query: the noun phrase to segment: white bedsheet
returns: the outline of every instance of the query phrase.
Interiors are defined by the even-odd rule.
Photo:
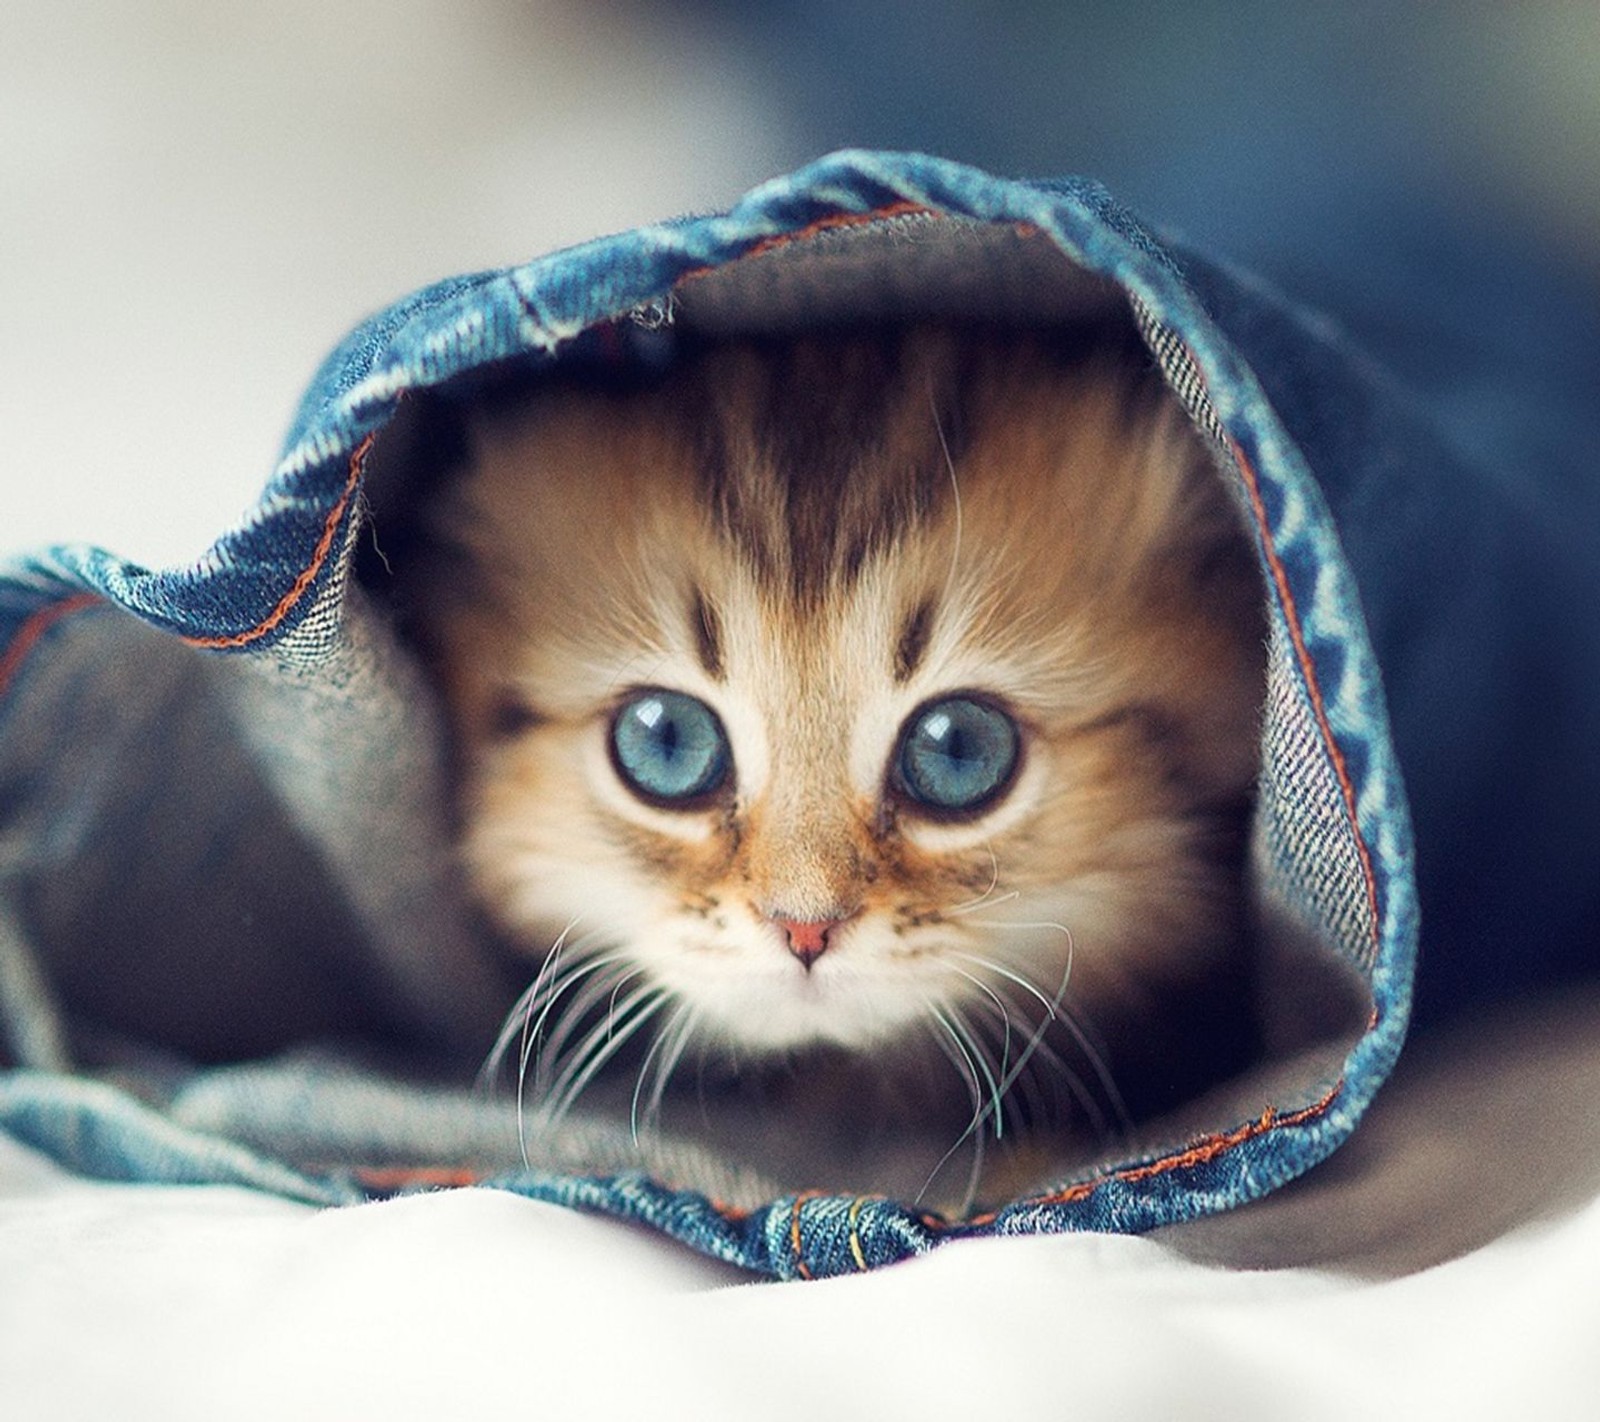
[[[754,1418],[1226,1417],[1591,1418],[1600,1415],[1600,1118],[1591,1095],[1600,1071],[1600,1001],[1593,997],[1531,1009],[1414,1052],[1351,1145],[1323,1170],[1252,1209],[1158,1238],[1072,1236],[963,1243],[874,1275],[803,1284],[760,1284],[634,1228],[487,1190],[451,1191],[326,1212],[229,1189],[144,1188],[80,1181],[0,1137],[0,1415],[10,1419],[547,1417]]]
[[[812,1284],[743,1284],[726,1269],[630,1228],[493,1191],[456,1191],[321,1212],[226,1189],[141,1188],[72,1181],[20,1147],[0,1142],[0,1414],[9,1418],[554,1417],[760,1418],[873,1417],[1593,1417],[1600,1363],[1600,1201],[1420,1274],[1376,1284],[1305,1269],[1247,1273],[1192,1263],[1149,1238],[1075,1236],[963,1243],[883,1273]]]

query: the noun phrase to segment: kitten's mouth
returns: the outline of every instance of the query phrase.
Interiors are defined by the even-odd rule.
[[[842,1047],[857,1051],[891,1042],[911,1030],[915,1019],[902,986],[877,981],[874,976],[846,963],[843,951],[829,951],[806,962],[799,953],[780,961],[775,954],[756,971],[671,985],[683,1000],[694,1004],[696,1018],[708,1035],[736,1052],[781,1053],[816,1046]]]

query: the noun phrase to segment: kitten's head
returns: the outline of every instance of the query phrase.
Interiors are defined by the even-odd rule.
[[[752,1053],[828,1042],[860,1050],[939,1028],[940,1017],[1040,1019],[1063,991],[1093,1011],[1205,973],[1236,932],[1238,816],[1253,786],[1262,670],[1260,595],[1249,553],[1203,450],[1152,376],[1123,361],[1064,363],[1037,342],[921,334],[715,349],[640,393],[550,388],[519,412],[479,423],[472,467],[439,514],[440,555],[421,593],[423,637],[438,664],[462,750],[464,856],[480,895],[512,935],[540,954],[563,932],[664,989],[698,1037]]]

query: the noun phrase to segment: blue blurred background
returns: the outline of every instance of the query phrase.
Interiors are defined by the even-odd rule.
[[[1600,6],[1582,3],[1404,3],[1349,0],[1326,6],[1270,0],[1194,0],[1181,4],[943,0],[873,6],[830,0],[682,0],[685,14],[714,17],[719,32],[731,39],[787,133],[818,149],[850,144],[928,149],[1016,175],[1092,172],[1135,206],[1178,222],[1208,244],[1259,230],[1269,242],[1285,216],[1382,179],[1473,192],[1481,200],[1534,196],[1544,204],[1585,203],[1592,219],[1600,168]]]
[[[564,242],[682,210],[720,207],[753,182],[836,146],[918,147],[1016,174],[1092,173],[1143,213],[1220,252],[1272,270],[1317,254],[1284,248],[1286,231],[1344,241],[1338,218],[1369,195],[1467,207],[1592,262],[1600,220],[1600,5],[1584,0],[1293,3],[1227,0],[1164,4],[943,1],[875,5],[833,0],[352,0],[219,5],[212,0],[0,0],[0,431],[0,551],[59,538],[88,539],[156,564],[190,559],[244,508],[269,471],[291,405],[321,353],[364,312],[445,272],[515,262]]]

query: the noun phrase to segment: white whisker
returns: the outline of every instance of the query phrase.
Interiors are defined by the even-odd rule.
[[[658,1064],[657,1079],[646,1109],[646,1125],[658,1119],[663,1098],[671,1078],[676,1071],[699,1022],[699,1015],[691,1005],[683,1004],[674,1016],[675,1038]]]
[[[986,1051],[963,1014],[953,1006],[946,1006],[945,1011],[953,1025],[957,1027],[970,1048],[984,1080],[989,1089],[989,1103],[985,1105],[979,1125],[989,1121],[997,1141],[1001,1134],[1003,1088]]]
[[[1041,989],[1025,977],[995,961],[973,954],[953,952],[952,956],[960,957],[997,974],[1028,993],[1045,1008],[1047,1016],[1018,1064],[1019,1070],[1031,1052],[1037,1051],[1050,1021],[1059,1021],[1074,1040],[1094,1074],[1107,1102],[1124,1130],[1131,1128],[1131,1117],[1124,1100],[1101,1053],[1072,1013],[1064,1008],[1073,962],[1072,934],[1065,926],[1057,923],[1015,923],[1007,921],[1001,926],[1029,928],[1054,927],[1068,937],[1068,957],[1062,978],[1053,998],[1047,998]],[[1075,1094],[1087,1109],[1086,1090],[1073,1072],[1068,1072]],[[1100,1119],[1096,1130],[1104,1131],[1104,1115],[1096,1106],[1091,1113]]]
[[[1011,1095],[1021,1085],[1039,1117],[1047,1116],[1051,1110],[1043,1090],[1044,1081],[1065,1086],[1093,1132],[1100,1138],[1106,1135],[1106,1114],[1081,1077],[1049,1043],[1046,1036],[1051,1019],[1047,1018],[1039,1023],[1005,1084],[1006,1094]],[[1047,1069],[1042,1081],[1038,1067],[1041,1062]]]
[[[572,1052],[571,1057],[551,1087],[548,1099],[540,1107],[540,1124],[547,1130],[565,1117],[578,1097],[598,1073],[639,1029],[649,1022],[671,996],[667,990],[655,985],[647,985],[636,990],[623,1000],[615,1018],[595,1025]]]
[[[1001,976],[1033,996],[1044,1008],[1049,1018],[1054,1019],[1058,1014],[1070,980],[1074,955],[1072,937],[1069,930],[1059,924],[1005,924],[1011,926],[1036,928],[1046,926],[1059,928],[1068,938],[1067,960],[1060,983],[1053,998],[1046,997],[1043,991],[1029,979],[993,960],[974,954],[952,951],[952,956],[963,958]]]
[[[1101,1053],[1090,1039],[1087,1033],[1071,1012],[1063,1012],[1062,1019],[1092,1069],[1107,1100],[1118,1120],[1119,1126],[1123,1131],[1131,1131],[1133,1126],[1132,1117]]]
[[[986,840],[984,846],[990,855],[992,866],[991,884],[976,898],[943,911],[947,914],[959,914],[969,912],[981,905],[995,890],[999,881],[999,870],[998,859],[990,842]],[[1016,897],[1014,892],[1006,897]]]
[[[565,1008],[542,1043],[535,1084],[547,1081],[550,1074],[548,1063],[559,1062],[570,1038],[587,1020],[600,1001],[609,995],[614,1009],[616,997],[623,987],[639,975],[640,970],[623,966],[628,960],[622,953],[594,960],[590,967],[593,977]]]
[[[598,958],[583,959],[574,965],[560,978],[548,984],[537,1017],[524,1030],[519,1059],[518,1092],[522,1091],[530,1061],[543,1063],[554,1052],[545,1037],[545,1027],[560,1001],[573,986],[617,961],[619,955],[614,954]],[[557,1022],[570,1020],[570,1005]],[[542,1073],[536,1068],[536,1081]]]
[[[927,391],[929,406],[945,464],[949,474],[954,506],[954,533],[950,562],[942,599],[948,605],[956,579],[963,539],[963,510],[958,476],[939,414],[930,375]]]
[[[650,1076],[652,1065],[656,1067],[655,1082],[645,1112],[646,1123],[656,1120],[668,1079],[678,1063],[687,1040],[685,1026],[692,1018],[692,1009],[680,1004],[674,1010],[668,1021],[656,1035],[639,1068],[630,1106],[630,1135],[635,1148],[639,1143],[640,1101],[646,1081]]]
[[[525,1035],[540,993],[553,973],[562,953],[567,936],[578,920],[576,916],[566,924],[543,959],[532,981],[509,1011],[495,1042],[480,1067],[477,1080],[480,1090],[489,1087],[500,1068],[512,1040],[520,1030]]]
[[[539,1040],[539,1033],[554,1003],[569,984],[585,975],[581,965],[559,980],[536,985],[539,989],[530,998],[527,1010],[523,1015],[515,1098],[519,1151],[525,1169],[530,1164],[528,1149],[524,1105],[530,1056]],[[531,1025],[534,1007],[541,993],[546,997],[536,1024]],[[547,959],[547,964],[559,957],[560,943]]]
[[[919,1203],[946,1164],[970,1138],[973,1142],[973,1158],[960,1209],[964,1212],[976,1197],[984,1158],[984,1138],[980,1127],[986,1115],[979,1069],[971,1050],[982,1051],[970,1039],[970,1032],[964,1036],[944,1013],[930,1001],[924,1001],[927,1010],[944,1035],[934,1034],[934,1039],[968,1086],[973,1113],[966,1126],[934,1166],[914,1198]],[[993,1075],[985,1060],[984,1074],[993,1084]]]
[[[1001,998],[976,976],[956,966],[953,971],[976,987],[989,998],[999,1012],[1004,1025],[1004,1033],[999,1074],[1003,1081],[1008,1082],[1012,1079],[1006,1072],[1010,1061],[1011,1029],[1010,1014]],[[1002,1133],[1002,1118],[1000,1110],[999,1091],[995,1098],[995,1132],[997,1140]]]
[[[992,908],[1020,897],[1020,891],[1012,890],[987,902],[983,897],[968,904],[957,906],[943,911],[944,917],[964,917],[974,913],[981,908]]]

